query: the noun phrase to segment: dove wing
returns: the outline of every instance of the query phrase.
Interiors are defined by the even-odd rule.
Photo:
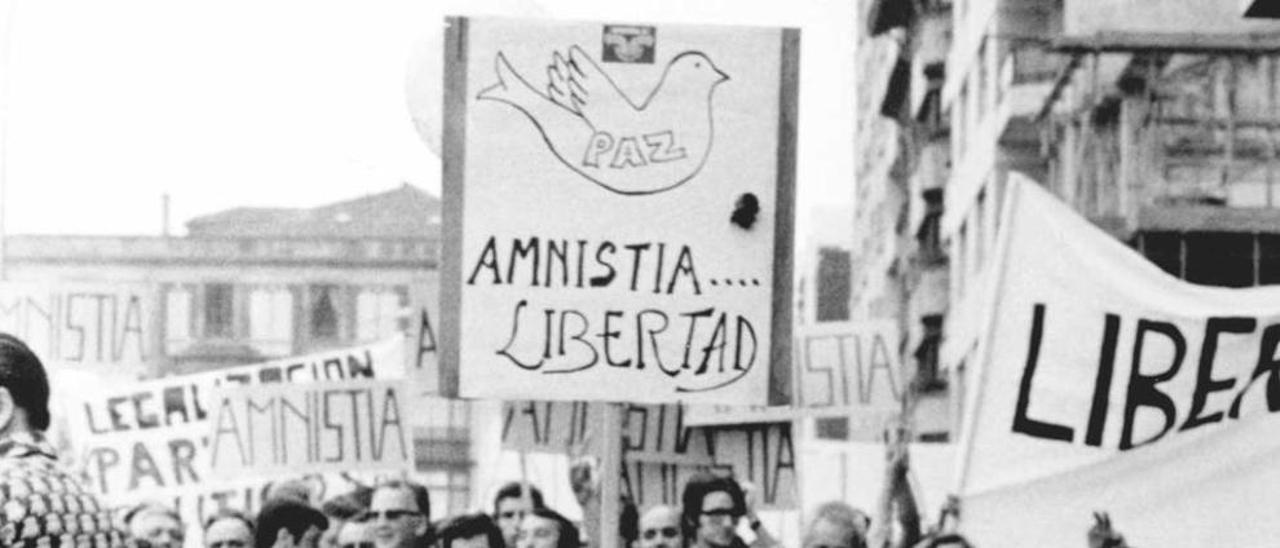
[[[567,109],[582,116],[594,126],[614,120],[619,116],[638,109],[634,104],[579,46],[571,46],[567,59],[558,52],[553,55],[552,63],[548,67],[548,95],[553,101]]]

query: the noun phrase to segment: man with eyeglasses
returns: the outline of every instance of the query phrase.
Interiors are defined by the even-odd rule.
[[[636,548],[684,548],[684,539],[680,525],[680,513],[675,507],[664,505],[657,505],[646,511],[639,519],[639,536]]]
[[[364,518],[372,530],[375,548],[424,548],[429,544],[430,504],[428,492],[424,486],[408,481],[395,480],[380,485],[374,490],[369,509]]]

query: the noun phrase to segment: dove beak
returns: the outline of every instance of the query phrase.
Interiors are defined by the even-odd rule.
[[[730,80],[729,75],[722,71],[716,68],[716,72],[720,77],[717,83],[718,83]]]

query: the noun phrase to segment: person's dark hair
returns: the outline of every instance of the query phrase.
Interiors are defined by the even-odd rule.
[[[228,508],[222,508],[217,511],[206,519],[203,524],[202,531],[207,532],[210,527],[216,522],[229,519],[233,520],[237,520],[245,524],[252,535],[255,533],[255,526],[252,519],[242,512]]]
[[[458,516],[448,520],[439,526],[437,536],[439,543],[439,548],[450,548],[450,543],[457,539],[465,539],[474,537],[478,535],[485,535],[489,548],[504,548],[504,539],[501,531],[490,517],[483,513],[475,513]]]
[[[560,514],[546,507],[535,507],[530,515],[554,521],[558,524],[558,540],[556,548],[580,548],[581,544],[581,538],[578,528],[569,520]]]
[[[505,484],[498,490],[493,502],[494,509],[493,514],[497,516],[500,501],[510,498],[522,498],[524,495],[523,484],[520,482],[513,481]],[[534,508],[545,508],[543,496],[540,490],[536,486],[529,485],[529,494]]]
[[[46,371],[42,363],[32,350],[21,340],[11,334],[0,332],[0,387],[8,389],[15,406],[24,410],[31,428],[38,431],[47,431],[51,421],[49,408],[50,388]]]
[[[269,548],[274,545],[280,529],[286,529],[296,543],[312,525],[322,530],[328,529],[328,520],[321,512],[295,499],[286,497],[269,500],[264,505],[257,518],[257,527],[254,538],[256,548]]]
[[[353,490],[333,497],[325,501],[321,506],[321,511],[328,516],[343,520],[352,520],[362,515],[368,508],[371,501],[372,489],[365,486],[358,486]]]
[[[637,506],[629,499],[622,501],[622,508],[619,518],[619,534],[625,541],[627,546],[636,541],[639,537],[639,512]]]
[[[409,490],[412,494],[418,509],[429,522],[430,520],[430,499],[428,490],[423,485],[410,481],[397,479],[378,484],[375,490],[385,488]]]
[[[716,492],[724,492],[729,495],[733,505],[732,511],[735,518],[741,518],[746,512],[745,497],[742,490],[736,481],[731,478],[717,476],[704,472],[693,475],[687,482],[682,495],[682,524],[686,538],[693,538],[698,526],[704,500],[708,494]]]

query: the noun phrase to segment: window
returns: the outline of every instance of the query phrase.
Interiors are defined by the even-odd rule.
[[[293,330],[293,295],[286,287],[258,287],[251,290],[249,298],[249,333],[252,345],[264,354],[281,356],[289,354],[292,350]]]
[[[357,297],[357,315],[356,332],[358,341],[370,341],[383,338],[402,330],[401,319],[404,317],[402,313],[407,304],[407,288],[403,286],[397,287],[378,287],[362,288]]]
[[[914,354],[917,361],[917,373],[916,377],[917,387],[921,392],[932,392],[944,390],[947,385],[945,376],[941,374],[939,364],[939,355],[942,339],[943,315],[928,315],[921,318],[922,330],[922,339]]]
[[[338,338],[338,314],[336,304],[338,289],[336,285],[319,285],[311,287],[310,331],[313,338],[322,339]]]
[[[192,341],[191,316],[192,291],[186,287],[176,286],[167,289],[165,296],[165,336],[166,354],[171,355],[180,353],[188,347]]]
[[[975,71],[977,83],[975,90],[975,96],[978,114],[977,119],[980,120],[984,117],[989,105],[990,98],[988,94],[991,87],[991,71],[988,65],[988,58],[989,42],[988,38],[985,34],[981,40],[975,64]]]
[[[815,435],[818,439],[842,441],[848,441],[850,438],[850,420],[846,417],[832,417],[830,418],[816,418],[814,423],[815,427]]]
[[[832,247],[825,247],[819,250],[819,258],[817,278],[816,321],[832,321],[847,320],[851,317],[849,311],[851,275],[851,255],[848,251]]]
[[[925,207],[925,212],[916,236],[921,261],[927,264],[936,264],[945,260],[945,254],[942,247],[941,231],[941,219],[943,211],[943,190],[939,188],[925,190],[922,194]]]
[[[234,318],[234,287],[230,284],[208,284],[205,286],[204,313],[205,325],[204,336],[211,338],[230,338],[234,336],[233,322]]]
[[[1205,233],[1190,233],[1185,236],[1186,248],[1186,280],[1193,283],[1227,287],[1248,287],[1254,285],[1253,234],[1243,233],[1203,232]]]
[[[969,133],[967,114],[965,111],[967,92],[967,88],[963,85],[951,106],[952,117],[954,122],[952,126],[954,130],[951,133],[955,151],[954,156],[958,161],[962,159],[963,155],[966,151],[966,137]]]
[[[1258,284],[1263,285],[1269,285],[1280,284],[1280,236],[1272,234],[1259,234],[1258,239],[1259,277]]]
[[[975,242],[974,249],[973,262],[978,270],[982,271],[988,252],[987,248],[990,242],[987,224],[987,208],[986,189],[980,191],[974,206],[971,219],[974,224],[974,238]]]

